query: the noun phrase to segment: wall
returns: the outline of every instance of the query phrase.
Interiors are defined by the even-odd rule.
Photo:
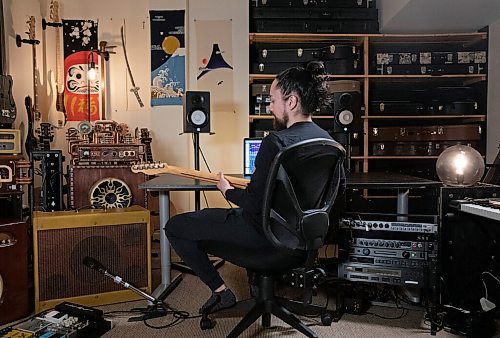
[[[213,135],[201,135],[200,144],[212,171],[241,172],[242,160],[241,141],[248,133],[248,7],[246,2],[226,0],[153,0],[147,1],[125,0],[89,0],[83,1],[59,0],[60,7],[59,14],[63,19],[99,19],[99,40],[115,46],[116,54],[111,55],[107,70],[109,87],[108,92],[106,118],[127,123],[132,130],[136,127],[146,127],[151,130],[153,139],[153,154],[155,159],[179,166],[193,167],[193,149],[190,134],[179,135],[182,131],[182,106],[150,107],[148,98],[150,78],[149,27],[149,9],[186,9],[186,39],[189,64],[196,65],[196,42],[194,20],[232,19],[233,27],[234,111],[230,112],[212,111],[211,119]],[[18,108],[17,126],[27,121],[23,102],[26,95],[33,95],[31,56],[31,49],[28,45],[18,49],[15,44],[15,33],[25,37],[25,21],[28,15],[36,16],[36,37],[42,41],[37,47],[38,65],[41,85],[39,93],[47,92],[47,71],[55,68],[54,28],[41,32],[41,17],[49,18],[49,0],[4,0],[6,29],[8,33],[8,69],[14,80],[14,95]],[[141,109],[126,86],[128,80],[120,33],[125,19],[127,53],[136,84],[141,88],[141,96],[146,106]],[[193,204],[193,195],[186,193],[173,193],[173,201],[178,211],[189,210]],[[53,148],[66,150],[65,129],[58,129]],[[228,206],[217,192],[207,193],[210,206]],[[191,67],[187,72],[187,90],[196,90],[196,71]],[[40,109],[46,109],[47,95],[39,95]],[[77,126],[74,121],[66,126]],[[202,163],[201,169],[207,170]]]

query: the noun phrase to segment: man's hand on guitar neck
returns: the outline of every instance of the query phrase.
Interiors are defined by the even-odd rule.
[[[226,196],[226,191],[234,188],[226,178],[225,178],[223,173],[219,171],[218,175],[219,181],[217,182],[217,186],[219,190],[223,193],[224,196]]]

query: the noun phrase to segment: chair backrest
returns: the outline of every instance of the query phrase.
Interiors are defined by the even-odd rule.
[[[309,139],[285,148],[276,155],[272,163],[266,185],[263,207],[263,231],[270,242],[276,247],[293,253],[302,254],[306,251],[316,250],[322,246],[329,227],[329,213],[333,205],[339,189],[340,182],[344,175],[343,166],[345,150],[339,143],[328,139]]]

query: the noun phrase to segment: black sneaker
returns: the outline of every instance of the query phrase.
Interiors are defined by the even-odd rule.
[[[228,288],[220,292],[213,292],[211,296],[204,305],[200,308],[199,313],[202,314],[206,314],[213,313],[220,310],[232,307],[236,304],[236,298],[233,292]]]
[[[258,296],[259,292],[259,275],[255,272],[251,270],[247,269],[247,274],[250,292],[250,294],[252,298],[256,298]]]

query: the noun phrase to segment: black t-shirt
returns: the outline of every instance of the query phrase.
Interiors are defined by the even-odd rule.
[[[261,232],[262,220],[262,206],[265,186],[272,161],[281,148],[306,140],[316,138],[323,138],[332,139],[328,133],[313,122],[297,122],[288,128],[277,132],[273,132],[263,139],[255,160],[255,170],[252,176],[251,180],[246,189],[231,189],[226,191],[226,196],[228,200],[243,208],[243,216],[246,222],[254,226]]]

